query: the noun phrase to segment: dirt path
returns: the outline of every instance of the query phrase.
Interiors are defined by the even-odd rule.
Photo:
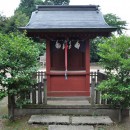
[[[3,121],[2,117],[3,115],[7,115],[7,106],[8,98],[6,97],[1,101],[0,102],[0,130],[3,130]]]
[[[4,129],[3,128],[2,118],[1,120],[0,118],[0,130]]]

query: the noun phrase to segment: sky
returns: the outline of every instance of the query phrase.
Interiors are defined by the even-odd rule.
[[[128,27],[127,27],[129,30],[125,32],[127,33],[126,34],[130,35],[130,14],[129,16],[130,8],[129,0],[70,0],[70,5],[87,5],[91,4],[92,5],[100,5],[100,9],[103,14],[111,13],[115,14],[123,20],[124,20],[128,23]],[[4,15],[8,17],[12,16],[14,13],[14,11],[18,6],[20,2],[20,0],[0,0],[0,14],[1,12],[3,16]]]

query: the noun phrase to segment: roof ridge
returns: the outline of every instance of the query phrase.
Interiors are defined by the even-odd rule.
[[[56,11],[72,11],[76,10],[77,11],[78,10],[83,11],[81,10],[85,11],[89,10],[87,11],[95,11],[99,10],[99,5],[36,5],[36,10],[41,11],[49,11],[49,10],[53,11],[51,10]]]

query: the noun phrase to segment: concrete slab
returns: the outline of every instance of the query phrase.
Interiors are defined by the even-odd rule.
[[[83,116],[79,117],[80,116],[76,117],[72,117],[72,124],[83,124],[96,125],[98,124],[107,125],[113,124],[113,121],[109,118],[111,117],[105,116]]]
[[[69,116],[59,116],[45,115],[32,115],[28,122],[30,124],[51,124],[53,123],[62,124],[60,123],[65,124],[69,124]]]
[[[88,100],[80,101],[74,101],[60,100],[51,100],[47,101],[47,104],[50,105],[57,105],[62,106],[60,105],[64,106],[65,104],[65,106],[69,105],[73,106],[74,105],[80,105],[78,106],[83,105],[83,106],[86,105],[90,105],[89,101]]]
[[[94,127],[92,126],[80,126],[66,125],[49,125],[48,128],[48,130],[94,130]]]

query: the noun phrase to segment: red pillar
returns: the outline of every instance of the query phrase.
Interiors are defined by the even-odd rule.
[[[50,55],[51,55],[50,52],[50,41],[48,40],[46,40],[46,67],[47,81],[47,92],[51,90],[50,77],[50,71],[51,65],[51,61],[50,58],[51,60]]]
[[[87,92],[87,96],[90,96],[90,43],[88,38],[86,41],[86,55],[85,56],[86,60],[85,58],[86,70],[86,84]]]

